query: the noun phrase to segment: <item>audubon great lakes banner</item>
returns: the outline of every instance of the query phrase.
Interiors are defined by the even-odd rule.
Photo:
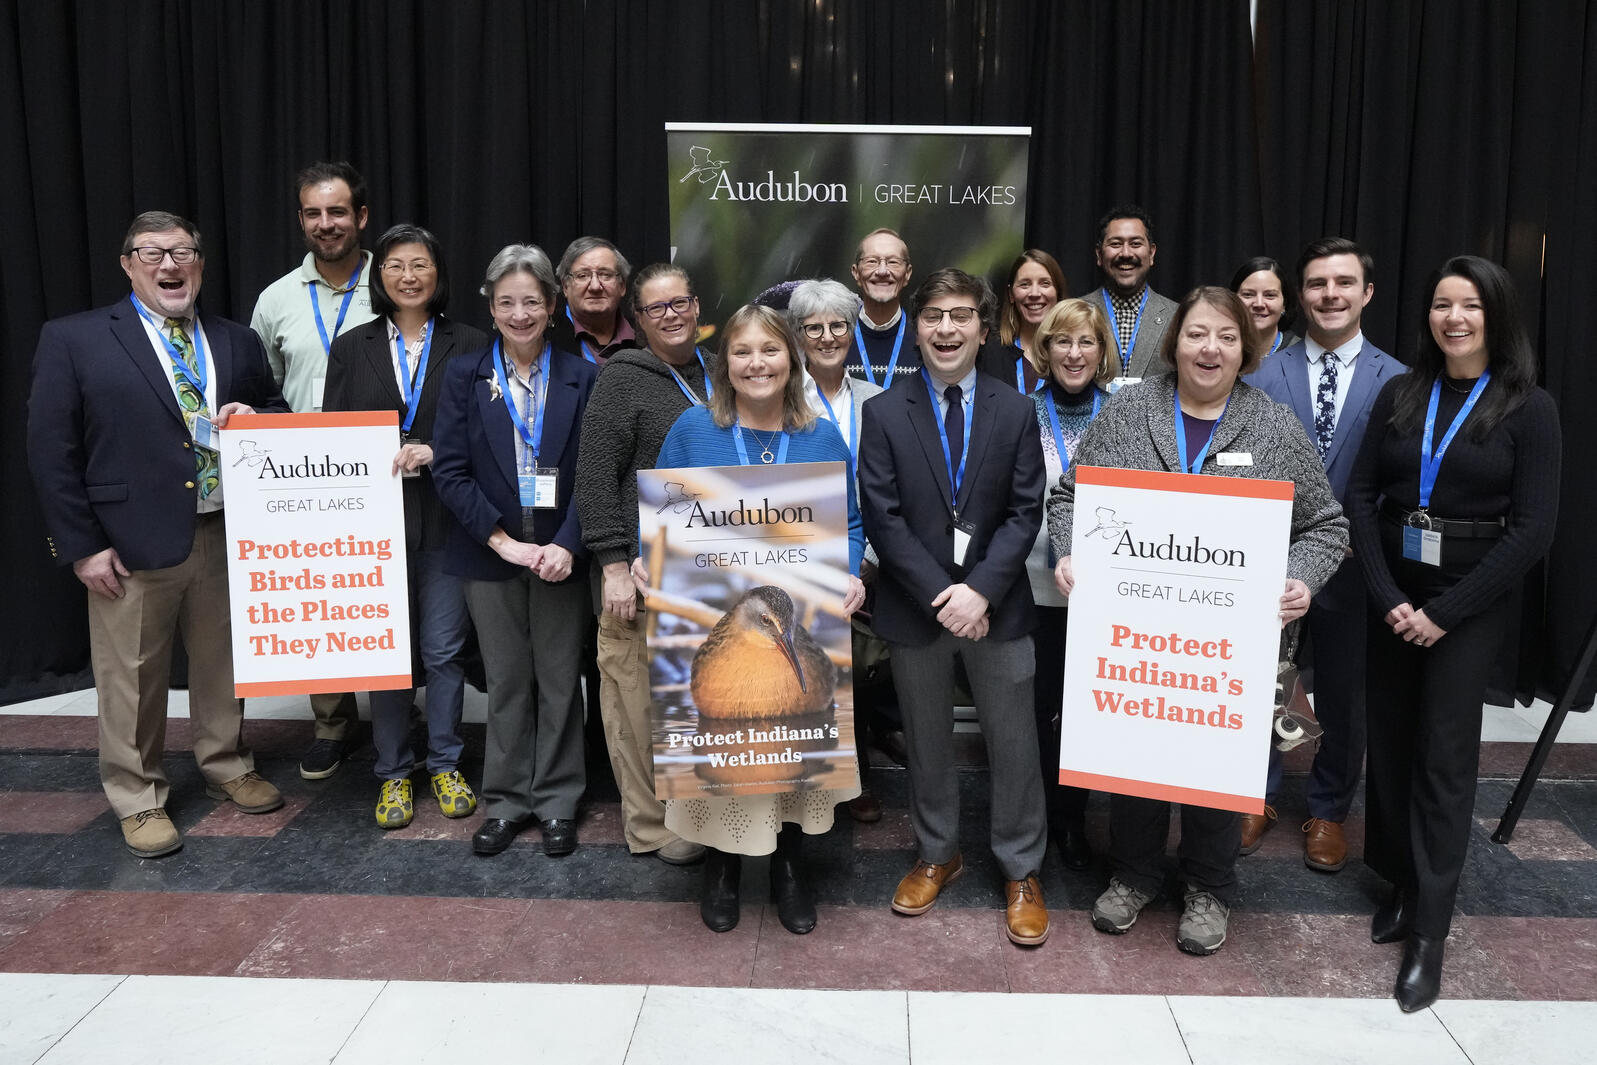
[[[1004,127],[729,124],[667,123],[672,259],[688,270],[701,299],[701,322],[716,324],[769,287],[790,280],[830,277],[851,285],[849,271],[859,239],[874,228],[889,227],[904,236],[917,279],[940,267],[957,267],[1001,284],[1003,271],[1024,246],[1030,127]]]
[[[848,586],[849,566],[845,463],[820,463],[645,470],[638,473],[641,545],[652,583],[647,592],[655,791],[663,799],[857,788],[850,625],[841,612]]]

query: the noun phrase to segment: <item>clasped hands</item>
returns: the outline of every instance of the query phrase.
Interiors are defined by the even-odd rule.
[[[1395,634],[1406,641],[1423,647],[1433,645],[1447,633],[1428,618],[1423,609],[1416,610],[1410,603],[1404,602],[1386,613],[1384,620]]]
[[[931,602],[932,607],[939,608],[935,619],[954,635],[974,641],[984,638],[989,630],[988,608],[990,603],[987,598],[965,584],[959,583],[946,587]]]
[[[543,545],[527,543],[515,539],[497,528],[489,539],[489,546],[504,560],[513,565],[530,569],[539,578],[550,583],[556,583],[570,576],[573,558],[571,552],[562,546],[552,543]]]

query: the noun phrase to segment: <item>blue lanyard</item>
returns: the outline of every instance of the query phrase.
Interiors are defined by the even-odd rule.
[[[686,382],[671,364],[662,360],[682,393],[688,400],[691,406],[701,406],[705,403],[692,392]],[[713,396],[713,389],[703,355],[696,345],[694,351],[703,373],[706,401]]]
[[[891,357],[884,371],[880,387],[885,389],[890,385],[899,356],[907,322],[907,315],[901,309],[899,326],[895,336]],[[871,368],[862,330],[857,319],[854,330],[857,349],[866,379],[870,384],[878,384]]]
[[[1485,370],[1479,377],[1458,413],[1453,418],[1440,443],[1432,455],[1432,443],[1442,384],[1440,373],[1433,383],[1425,421],[1420,455],[1419,508],[1424,511],[1428,506],[1443,457],[1454,437],[1481,395],[1491,376],[1490,370]]]
[[[1149,290],[1146,284],[1138,307],[1129,344],[1119,350],[1121,357],[1123,370],[1127,367],[1130,353],[1134,350],[1140,327],[1140,323],[1148,298]],[[1119,347],[1119,339],[1118,322],[1111,297],[1106,287],[1101,291],[1111,327],[1110,333],[1114,336],[1117,347]]]
[[[1184,429],[1184,420],[1179,401],[1179,393],[1177,389],[1174,399],[1174,427],[1178,448],[1178,454],[1182,472],[1196,474],[1200,472],[1218,427],[1229,404],[1230,394],[1220,416],[1211,427],[1208,437],[1190,465],[1188,462],[1186,436]]]
[[[1024,355],[1016,357],[1015,364],[1017,390],[1022,394],[1026,394],[1024,382]],[[1040,391],[1046,385],[1046,377],[1040,377],[1032,392]],[[1020,347],[1018,339],[1014,346]]]
[[[514,425],[535,465],[540,450],[546,404],[538,402],[537,389],[542,386],[546,395],[551,353],[550,345],[547,341],[539,358],[539,380],[533,383],[529,398],[532,409],[533,426],[529,432],[527,419],[517,407],[512,398],[502,353],[501,340],[495,339],[493,353],[497,381]]]
[[[751,465],[744,442],[740,423],[735,419],[733,429],[734,441],[740,464],[746,466]],[[785,464],[791,436],[785,431],[781,431],[775,460],[775,464]],[[764,450],[768,454],[768,448]]]
[[[1061,462],[1061,475],[1072,466],[1072,458],[1065,446],[1062,431],[1051,395],[1044,395],[1042,399],[1049,421],[1052,433]],[[1089,417],[1089,424],[1095,419],[1101,408],[1104,394],[1094,386],[1094,394],[1092,411]]]
[[[1277,331],[1277,335],[1271,349],[1272,354],[1280,348],[1285,335],[1280,329],[1278,323]]]
[[[858,412],[853,410],[851,393],[846,401],[850,403],[851,415],[850,437],[846,441],[851,455],[851,467],[857,463],[859,438],[859,421]],[[828,416],[841,433],[842,428],[841,423],[826,395],[822,386],[817,382],[816,391]],[[845,391],[849,390],[845,383]]]
[[[341,330],[356,290],[365,261],[360,259],[351,278],[335,323],[332,338],[336,338]],[[313,280],[308,286],[309,298],[325,355],[330,353],[331,340],[328,335],[321,313],[317,293],[317,283]]]
[[[191,371],[181,352],[156,323],[137,298],[130,295],[133,305],[142,318],[152,327],[168,352],[174,370],[198,390],[201,397],[205,398],[208,379],[207,362],[203,346],[203,336],[198,324],[197,312],[192,320],[195,324],[191,339],[197,372]]]
[[[951,451],[944,419],[937,415],[937,406],[940,398],[934,387],[929,374],[923,366],[920,372],[933,405],[933,416],[937,426],[951,489],[952,511],[957,521],[959,495],[970,451],[974,406],[974,397],[961,397],[964,410],[964,444],[957,472],[953,467]]]
[[[572,327],[574,337],[578,340],[583,356],[588,362],[597,366],[598,362],[596,356],[585,341],[581,340],[573,315],[568,304],[565,309],[566,316]]]
[[[420,394],[425,384],[426,374],[434,332],[434,319],[429,318],[426,329],[424,346],[414,375],[408,367],[407,351],[402,332],[395,326],[395,345],[401,371],[401,385],[402,397],[407,409],[407,415],[402,427],[402,435],[408,435],[415,419],[419,405]]]

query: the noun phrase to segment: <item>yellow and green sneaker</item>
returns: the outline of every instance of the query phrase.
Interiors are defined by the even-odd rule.
[[[444,816],[448,818],[461,818],[471,815],[476,809],[476,797],[463,777],[457,769],[431,775],[431,789]]]
[[[414,814],[411,781],[407,778],[384,780],[374,812],[378,825],[385,829],[403,828],[411,823]]]

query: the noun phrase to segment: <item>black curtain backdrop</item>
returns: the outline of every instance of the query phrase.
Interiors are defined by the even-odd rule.
[[[33,349],[43,320],[111,302],[128,290],[116,253],[129,218],[160,207],[193,217],[206,235],[205,309],[246,322],[259,290],[302,258],[291,174],[311,160],[349,158],[369,179],[372,237],[397,220],[422,222],[442,237],[456,278],[453,315],[483,325],[487,315],[471,281],[504,242],[532,239],[554,255],[583,232],[611,236],[638,266],[668,253],[664,121],[1024,124],[1033,128],[1027,241],[1057,254],[1075,294],[1096,286],[1091,253],[1096,216],[1112,202],[1142,201],[1157,220],[1156,289],[1177,296],[1197,282],[1226,282],[1236,262],[1262,251],[1290,263],[1306,239],[1336,231],[1370,244],[1380,264],[1367,330],[1379,345],[1406,354],[1423,276],[1448,253],[1473,250],[1507,262],[1522,286],[1572,440],[1597,386],[1592,365],[1569,356],[1592,325],[1593,263],[1575,250],[1596,232],[1589,190],[1597,185],[1597,38],[1584,3],[1467,4],[1402,0],[1307,4],[1260,0],[1255,45],[1247,0],[1192,2],[1001,0],[500,0],[316,2],[309,0],[0,0],[0,173],[7,207],[0,215],[0,400],[7,463],[0,467],[0,703],[86,685],[87,640],[81,587],[50,561],[25,464],[25,401]],[[1569,525],[1552,563],[1550,663],[1567,662],[1591,612],[1591,576],[1577,560],[1587,525]],[[1584,469],[1569,470],[1565,515],[1591,508]]]

